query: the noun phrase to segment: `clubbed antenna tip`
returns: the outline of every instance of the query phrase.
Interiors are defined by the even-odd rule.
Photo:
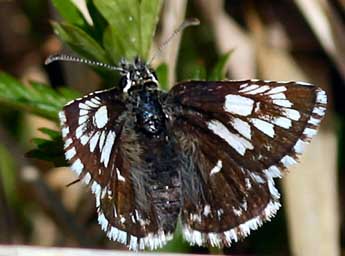
[[[182,24],[186,23],[185,26],[185,27],[188,26],[196,26],[200,25],[200,20],[196,18],[190,18],[188,19]]]

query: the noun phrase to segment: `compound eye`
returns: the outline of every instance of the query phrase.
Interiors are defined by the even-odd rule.
[[[120,84],[119,85],[121,90],[122,90],[126,87],[127,83],[127,77],[126,76],[122,76],[120,79]]]

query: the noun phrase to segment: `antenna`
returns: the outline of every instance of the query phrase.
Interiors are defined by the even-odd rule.
[[[46,65],[56,61],[64,61],[71,62],[82,63],[93,66],[102,67],[106,68],[110,70],[114,70],[118,71],[125,72],[125,70],[119,67],[114,66],[100,62],[87,59],[79,58],[79,57],[62,54],[58,54],[54,55],[51,55],[46,59],[45,64]]]
[[[200,24],[200,21],[196,18],[191,18],[186,20],[176,29],[174,31],[160,46],[155,52],[148,63],[149,64],[151,64],[154,59],[161,54],[163,49],[166,48],[166,47],[176,35],[186,28],[190,26],[196,26]]]

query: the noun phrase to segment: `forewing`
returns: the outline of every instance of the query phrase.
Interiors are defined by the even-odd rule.
[[[85,183],[90,185],[95,196],[98,215],[98,221],[109,238],[127,245],[133,250],[148,248],[154,249],[163,246],[169,238],[158,228],[155,214],[150,203],[144,207],[139,203],[137,189],[140,177],[133,180],[132,166],[135,160],[139,160],[140,147],[133,132],[125,127],[131,117],[125,105],[116,89],[92,93],[82,98],[73,101],[66,105],[60,115],[63,138],[65,142],[65,157],[71,164],[71,168]]]
[[[305,145],[316,132],[326,108],[326,94],[319,88],[306,83],[247,80],[245,81],[200,82],[188,82],[177,85],[170,92],[165,104],[165,110],[170,119],[170,130],[175,131],[175,136],[181,146],[181,150],[185,156],[187,165],[182,173],[185,200],[182,212],[185,238],[192,243],[202,245],[209,244],[219,246],[230,245],[231,240],[236,240],[249,234],[250,229],[255,229],[264,221],[269,219],[279,208],[279,194],[274,187],[273,177],[281,177],[281,171],[296,162],[297,155],[301,154]]]
[[[211,132],[227,143],[227,150],[238,164],[252,171],[259,171],[267,170],[273,177],[280,176],[280,169],[284,169],[295,162],[296,155],[301,154],[306,143],[314,136],[326,109],[327,96],[323,90],[310,84],[293,82],[274,82],[266,81],[246,80],[244,81],[202,82],[188,82],[180,84],[174,87],[169,94],[169,99],[179,111],[177,115],[190,116],[192,120],[196,120],[201,114],[204,119],[203,123],[196,121],[195,125],[205,126]]]

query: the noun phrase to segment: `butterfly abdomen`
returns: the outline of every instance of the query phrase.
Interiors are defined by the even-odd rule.
[[[165,136],[148,139],[147,137],[141,139],[145,143],[144,150],[144,158],[146,161],[147,169],[150,170],[147,176],[146,189],[149,195],[148,198],[150,200],[156,214],[157,221],[163,230],[167,232],[173,232],[175,228],[179,213],[182,205],[181,182],[179,170],[179,160],[177,156],[175,144],[170,140],[166,139],[167,135],[163,133]]]
[[[152,203],[157,215],[157,219],[163,229],[167,232],[172,232],[175,230],[176,224],[180,210],[181,206],[181,185],[177,176],[177,174],[169,172],[162,172],[161,175],[165,176],[169,176],[173,175],[171,182],[166,182],[164,183],[159,180],[157,180],[156,184],[160,184],[151,188],[151,195]]]

